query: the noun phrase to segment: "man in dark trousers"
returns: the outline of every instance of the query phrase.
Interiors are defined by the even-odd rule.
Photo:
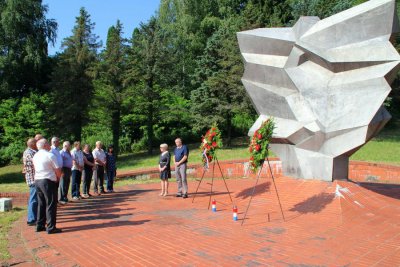
[[[47,234],[60,233],[61,229],[56,228],[57,198],[57,183],[61,176],[61,167],[59,164],[55,155],[49,152],[51,148],[46,139],[40,139],[37,143],[38,152],[34,156],[32,161],[35,169],[35,186],[37,191],[38,207],[36,230],[38,232],[47,230]],[[47,224],[47,228],[46,230],[45,224]]]

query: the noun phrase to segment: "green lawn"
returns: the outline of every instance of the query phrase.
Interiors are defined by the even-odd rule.
[[[12,223],[19,219],[24,213],[25,215],[26,209],[24,208],[14,208],[12,211],[0,213],[0,262],[6,260],[10,258],[10,255],[7,248],[8,244],[8,239],[7,241],[9,229],[10,231],[12,224]]]
[[[388,131],[384,132],[361,148],[360,150],[351,157],[351,160],[358,160],[376,162],[395,164],[400,164],[400,135],[398,130],[394,131]],[[21,165],[13,165],[0,168],[0,192],[29,192],[25,182],[24,177],[21,172]],[[117,163],[119,169],[122,170],[136,169],[152,167],[156,167],[158,162],[158,152],[156,149],[154,155],[150,156],[145,153],[133,153],[120,156]],[[247,147],[248,138],[239,138],[234,141],[232,148],[223,148],[219,150],[218,155],[219,160],[245,159],[249,159],[249,153]],[[190,151],[190,163],[201,163],[201,154],[197,144],[193,145],[189,145]]]

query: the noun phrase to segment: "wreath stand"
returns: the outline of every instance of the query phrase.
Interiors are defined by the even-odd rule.
[[[215,154],[212,170],[212,174],[211,187],[209,195],[209,198],[208,209],[210,209],[211,201],[213,193],[213,187],[214,177],[215,165],[217,164],[224,182],[226,188],[230,198],[232,204],[233,202],[233,201],[229,190],[224,176],[217,157]],[[200,180],[197,186],[196,192],[194,194],[192,200],[192,204],[198,192],[200,185],[201,184],[206,172],[208,168],[204,168],[201,179]]]
[[[244,215],[241,225],[243,225],[247,215],[251,202],[255,192],[256,187],[258,183],[262,169],[264,164],[262,164],[257,176],[256,182],[253,188],[249,202]],[[272,179],[275,189],[281,212],[284,221],[285,221],[285,217],[283,211],[279,195],[276,185],[274,177],[270,163],[268,156],[267,156],[266,160],[267,160],[268,165]],[[269,152],[268,146],[267,148],[267,155],[269,155],[268,150]]]

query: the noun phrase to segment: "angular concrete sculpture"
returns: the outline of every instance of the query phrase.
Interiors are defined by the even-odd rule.
[[[391,90],[390,85],[394,79],[400,63],[400,56],[390,42],[399,28],[395,0],[372,0],[322,20],[317,17],[303,17],[291,28],[278,28],[258,29],[237,33],[240,48],[245,64],[245,71],[242,81],[260,116],[249,132],[251,136],[266,118],[273,116],[277,124],[271,149],[282,159],[283,174],[301,178],[327,180],[348,178],[348,169],[349,157],[379,132],[391,117],[382,105]]]

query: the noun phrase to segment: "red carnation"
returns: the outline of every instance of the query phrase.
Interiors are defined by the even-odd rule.
[[[256,151],[258,151],[262,148],[261,147],[258,143],[255,147]]]
[[[216,142],[212,142],[212,146],[215,147],[217,147],[217,143]]]
[[[258,139],[262,139],[262,134],[260,133],[258,133],[257,137]]]
[[[215,131],[217,129],[214,127],[212,127],[212,131]]]
[[[216,132],[212,132],[211,135],[213,138],[216,134]]]
[[[253,147],[251,145],[249,149],[250,153],[253,151]]]
[[[251,156],[250,159],[252,162],[254,160],[254,156]]]

